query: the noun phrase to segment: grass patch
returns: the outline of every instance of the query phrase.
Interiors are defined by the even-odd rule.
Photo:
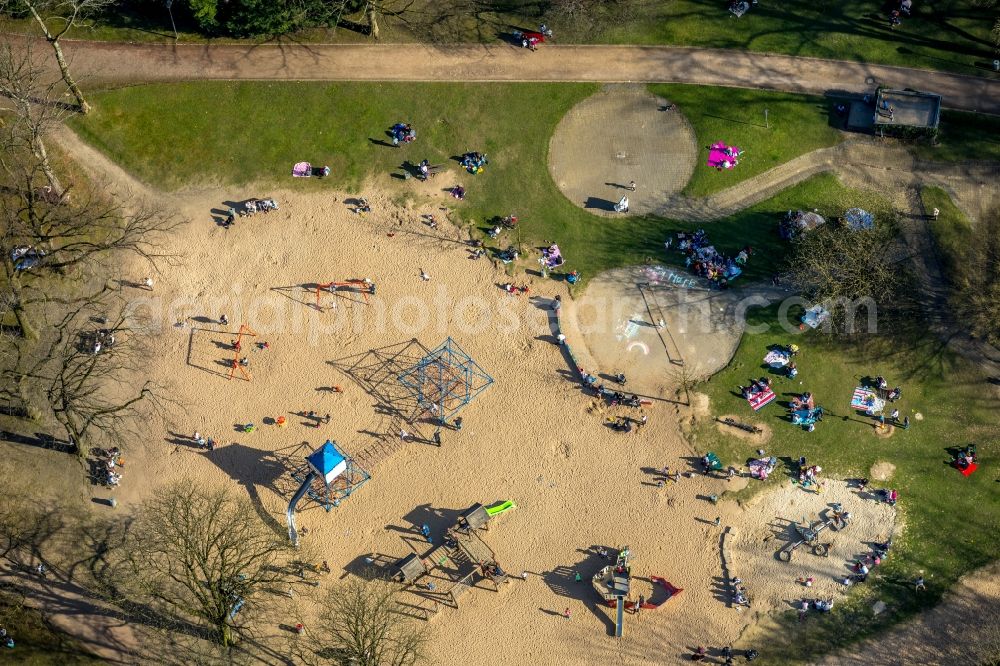
[[[996,395],[985,388],[981,371],[946,352],[940,342],[921,331],[881,332],[879,337],[851,343],[831,338],[819,332],[790,333],[778,326],[778,306],[751,311],[747,323],[763,326],[763,332],[746,333],[730,365],[699,388],[710,396],[712,414],[738,413],[744,421],[768,423],[775,434],[765,448],[769,455],[796,460],[800,455],[823,467],[826,474],[836,478],[868,477],[872,464],[886,460],[897,467],[893,479],[872,486],[893,487],[901,492],[900,510],[907,529],[887,562],[878,570],[879,580],[851,594],[881,598],[890,606],[887,614],[872,616],[870,603],[848,604],[826,620],[797,623],[792,612],[779,618],[780,631],[768,637],[768,657],[779,663],[801,662],[843,643],[845,635],[857,640],[892,622],[933,605],[963,573],[991,562],[1000,548],[1000,533],[994,528],[1000,518],[1000,502],[995,501],[994,474],[980,471],[965,479],[949,465],[945,447],[978,442],[981,457],[994,457],[999,430],[993,415],[998,405]],[[800,373],[795,380],[774,376],[775,390],[780,400],[809,389],[828,413],[812,434],[789,423],[777,401],[754,415],[735,389],[767,371],[760,367],[768,345],[794,342],[802,348],[797,363]],[[897,430],[890,439],[876,439],[871,420],[849,408],[852,390],[862,377],[881,374],[904,389],[902,401],[895,403],[912,424],[908,431]],[[698,451],[714,450],[725,464],[743,462],[754,454],[757,446],[717,430],[712,423],[702,423],[693,434]],[[910,583],[921,569],[929,582],[928,594],[916,595]],[[790,482],[780,468],[765,485],[754,481],[749,492],[759,492],[772,484]],[[789,312],[794,325],[802,309]]]
[[[879,4],[860,0],[847,0],[837,3],[819,3],[806,0],[792,0],[778,4],[761,3],[753,6],[742,18],[736,19],[727,10],[727,4],[708,0],[673,0],[669,2],[640,3],[645,8],[634,22],[618,24],[599,40],[608,42],[647,44],[678,44],[706,47],[737,49],[955,71],[969,74],[982,73],[992,67],[991,14],[960,0],[943,0],[930,4],[914,4],[913,17],[905,17],[901,26],[890,30],[887,18],[889,11]]]
[[[557,189],[547,171],[547,146],[555,126],[569,108],[598,89],[590,84],[506,84],[485,86],[468,84],[410,84],[197,82],[130,87],[94,94],[95,112],[70,120],[83,137],[144,181],[168,190],[214,183],[236,189],[275,186],[308,192],[330,187],[352,190],[373,182],[398,199],[410,193],[409,184],[388,176],[405,159],[457,165],[451,158],[469,149],[487,152],[492,161],[482,176],[461,176],[469,198],[456,206],[461,218],[479,227],[490,217],[517,211],[521,217],[523,242],[559,241],[568,260],[567,269],[582,270],[585,278],[605,269],[663,259],[662,241],[672,232],[697,226],[659,219],[640,221],[635,218],[596,218],[571,203]],[[824,214],[839,215],[853,196],[831,176],[820,176],[725,220],[712,223],[711,234],[721,250],[735,252],[748,243],[760,252],[749,264],[748,278],[769,276],[786,251],[776,235],[777,218],[789,208],[820,208]],[[418,132],[418,143],[399,150],[384,146],[384,131],[395,121],[411,120]],[[801,132],[806,133],[813,103],[794,96],[763,93],[764,98],[778,100],[776,107],[794,109]],[[332,177],[321,181],[290,178],[291,164],[302,159],[332,166]],[[668,91],[682,96],[682,104],[694,108],[698,94],[723,96],[723,90],[676,85]],[[713,120],[696,119],[701,133],[711,133]],[[794,145],[785,138],[776,154],[788,154]],[[442,188],[455,184],[439,180]]]
[[[924,143],[914,145],[911,149],[915,156],[924,160],[944,162],[953,162],[969,160],[981,160],[1000,161],[1000,117],[967,112],[951,111],[943,111],[940,123],[936,144],[932,145]]]
[[[649,85],[651,91],[677,104],[694,129],[699,149],[697,164],[684,193],[693,196],[705,196],[734,185],[810,151],[837,144],[843,135],[828,123],[830,102],[820,97],[763,91],[671,84]],[[736,169],[719,171],[706,164],[709,145],[720,140],[743,149],[745,153]],[[765,127],[765,108],[768,112],[768,121]]]
[[[946,277],[956,286],[963,283],[963,258],[967,253],[969,244],[972,238],[972,228],[969,220],[955,204],[946,191],[937,187],[923,187],[920,192],[924,209],[929,213],[936,208],[941,212],[937,218],[930,221],[930,228],[941,257]]]

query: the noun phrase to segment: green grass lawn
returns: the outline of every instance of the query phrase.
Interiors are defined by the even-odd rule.
[[[843,135],[828,123],[830,102],[820,97],[763,91],[673,84],[649,85],[651,91],[677,104],[694,129],[699,149],[698,160],[692,178],[683,192],[692,196],[705,196],[719,191],[810,151],[837,144]],[[722,140],[746,151],[736,169],[719,171],[707,165],[708,145]],[[765,108],[769,114],[766,126],[764,113]]]
[[[1000,162],[1000,117],[973,113],[943,110],[936,145],[921,143],[914,145],[911,149],[918,158],[933,161],[951,162],[969,160],[988,160]]]
[[[780,631],[768,639],[768,657],[779,663],[800,661],[842,642],[845,635],[858,639],[895,620],[932,605],[961,574],[994,560],[1000,550],[1000,501],[997,497],[993,462],[998,451],[997,394],[977,369],[943,351],[939,342],[920,332],[879,331],[879,337],[851,343],[831,339],[820,332],[789,333],[777,325],[777,307],[751,311],[748,323],[769,325],[767,332],[746,334],[729,366],[699,388],[710,396],[712,415],[735,414],[748,423],[766,423],[775,433],[764,447],[769,455],[796,460],[800,455],[823,467],[825,474],[835,478],[868,477],[872,464],[885,460],[896,466],[893,479],[872,486],[898,488],[905,531],[887,562],[877,571],[881,580],[854,590],[855,601],[826,618],[799,624],[791,612],[780,620]],[[862,377],[881,374],[904,390],[898,408],[910,418],[911,428],[886,439],[876,439],[871,420],[849,408],[852,390]],[[795,342],[801,347],[796,380],[774,376],[778,400],[755,415],[736,392],[737,386],[765,373],[761,361],[769,345]],[[700,452],[715,450],[724,464],[743,464],[758,446],[718,430],[712,423],[704,423],[696,429],[694,442]],[[811,391],[828,414],[812,434],[789,423],[779,402],[805,390]],[[965,479],[947,463],[946,447],[964,445],[977,441],[983,468]],[[767,483],[755,482],[734,497],[738,499],[776,484],[791,482],[780,467]],[[920,569],[930,583],[928,595],[914,595],[908,584],[917,574]],[[887,602],[890,611],[875,618],[870,611],[874,596]],[[802,308],[791,312],[793,325]]]
[[[513,84],[485,86],[456,84],[248,83],[199,82],[131,87],[94,94],[95,112],[70,121],[84,137],[142,180],[169,190],[215,182],[239,191],[233,196],[256,194],[245,189],[276,186],[307,191],[331,187],[355,190],[370,182],[404,196],[410,185],[390,176],[403,159],[457,165],[451,158],[469,149],[486,152],[491,160],[485,174],[460,178],[469,193],[466,202],[456,205],[463,220],[482,228],[487,218],[516,210],[522,219],[523,242],[558,241],[568,259],[567,268],[584,271],[585,277],[605,269],[663,258],[662,242],[671,231],[697,226],[658,219],[639,223],[633,218],[596,218],[572,204],[556,188],[547,170],[548,143],[555,126],[569,108],[598,89],[591,84]],[[748,150],[767,155],[775,163],[837,136],[824,123],[816,98],[688,86],[663,86],[655,90],[694,110],[700,93],[713,100],[735,92],[744,105],[759,98],[774,106],[781,123],[794,124],[804,141],[796,145],[789,132],[763,130],[695,114],[693,122],[700,139],[733,126],[726,140],[747,141]],[[769,276],[785,251],[775,232],[778,217],[789,208],[820,208],[824,214],[837,215],[857,197],[843,189],[832,176],[821,176],[728,219],[713,223],[712,235],[719,247],[734,251],[749,243],[760,252],[748,268],[748,278]],[[385,129],[398,120],[412,121],[419,134],[417,143],[399,150],[383,145]],[[290,178],[291,164],[303,159],[332,166],[332,177],[321,181]],[[711,170],[696,176],[702,190],[729,183],[726,175]],[[755,157],[748,160],[743,177],[770,165]],[[771,136],[781,139],[774,149],[766,142]]]
[[[542,5],[534,0],[506,0],[500,13],[479,12],[482,23],[453,13],[448,19],[447,38],[454,41],[493,42],[514,26],[533,28],[543,19],[555,30],[558,42],[664,44],[737,49],[859,61],[983,74],[992,67],[993,53],[989,34],[997,14],[986,6],[961,0],[935,0],[914,3],[914,14],[895,29],[889,29],[883,4],[866,0],[845,0],[839,3],[790,0],[780,3],[760,2],[738,20],[727,11],[727,3],[719,0],[630,0],[628,16],[621,16],[622,5],[610,3],[608,13],[597,12],[591,21],[580,22],[582,27],[571,25],[557,15],[540,13]],[[162,4],[152,3],[137,7],[117,8],[97,24],[72,31],[71,38],[166,42],[174,40],[170,18]],[[424,29],[415,34],[406,27],[434,1],[419,0],[410,8],[417,13],[403,21],[383,20],[382,41],[409,41],[426,36]],[[356,31],[316,29],[275,40],[287,42],[352,42],[366,39]],[[182,41],[207,42],[206,37],[197,33],[180,8],[174,8]],[[34,30],[26,21],[16,21],[11,28],[19,30]]]
[[[930,221],[930,227],[942,260],[946,275],[955,287],[963,284],[963,272],[960,259],[968,253],[968,245],[972,238],[972,228],[968,219],[957,207],[946,191],[936,187],[925,187],[920,190],[924,209],[929,213],[936,208],[941,212],[938,218]]]

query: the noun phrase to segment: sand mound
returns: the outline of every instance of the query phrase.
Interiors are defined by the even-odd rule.
[[[615,85],[579,103],[561,120],[550,142],[549,170],[560,190],[575,204],[600,215],[616,215],[611,208],[624,193],[629,196],[631,213],[652,213],[664,199],[684,187],[692,174],[697,156],[697,147],[693,131],[680,112],[663,110],[667,102],[648,93],[644,86],[627,86]],[[634,193],[624,188],[633,180],[638,185]]]
[[[895,466],[888,462],[882,462],[874,463],[870,470],[870,478],[881,481],[887,480],[894,474]]]

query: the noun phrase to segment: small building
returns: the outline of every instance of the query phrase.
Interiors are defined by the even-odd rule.
[[[876,93],[874,123],[876,131],[888,131],[892,128],[908,128],[928,130],[932,131],[937,129],[939,123],[942,99],[940,95],[909,90],[894,90],[881,88]]]

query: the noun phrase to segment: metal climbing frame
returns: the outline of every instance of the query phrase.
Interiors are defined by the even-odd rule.
[[[344,456],[347,464],[346,470],[335,478],[327,485],[320,476],[316,476],[307,492],[308,497],[321,505],[327,511],[339,506],[341,501],[349,496],[371,478],[368,472],[356,464],[352,458]],[[292,472],[293,479],[302,484],[312,470],[308,464]]]
[[[443,343],[423,357],[412,367],[399,375],[398,379],[401,384],[413,393],[421,407],[432,412],[441,425],[445,424],[484,390],[495,381],[469,355],[464,352],[452,338],[448,337]]]

